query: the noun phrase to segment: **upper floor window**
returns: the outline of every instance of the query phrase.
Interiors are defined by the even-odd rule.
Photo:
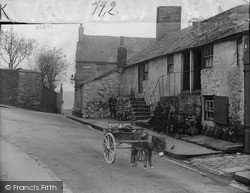
[[[167,72],[170,73],[174,72],[174,55],[171,55],[167,57],[167,69],[168,67]]]
[[[202,62],[203,68],[209,68],[213,67],[213,45],[205,47],[202,50]]]

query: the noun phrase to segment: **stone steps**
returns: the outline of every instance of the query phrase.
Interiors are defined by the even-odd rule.
[[[132,104],[130,103],[132,108],[135,109],[142,108],[140,109],[146,108],[150,109],[149,108],[146,104]]]
[[[134,108],[132,109],[136,112],[146,112],[150,111],[150,108],[148,107],[144,107],[146,108]]]
[[[146,105],[146,102],[144,101],[130,101],[130,104],[139,105],[139,104],[142,105]]]
[[[144,98],[138,98],[130,97],[129,100],[132,101],[144,101]]]
[[[151,118],[151,116],[149,115],[138,115],[134,116],[134,119],[137,120],[143,120]]]
[[[135,112],[135,115],[140,115],[138,116],[143,115],[151,115],[151,112]]]
[[[145,101],[144,98],[136,98],[132,97],[128,99],[130,100],[129,101],[132,108],[132,110],[134,113],[133,119],[136,120],[142,120],[149,119],[151,116],[151,112],[149,106],[147,106]]]

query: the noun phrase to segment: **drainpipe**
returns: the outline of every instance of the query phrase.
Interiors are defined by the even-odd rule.
[[[245,36],[244,47],[244,113],[244,119],[245,135],[244,150],[246,153],[250,153],[250,99],[250,72],[249,53],[249,35]]]

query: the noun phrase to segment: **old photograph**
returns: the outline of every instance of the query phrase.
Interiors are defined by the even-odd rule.
[[[250,192],[250,79],[249,40],[250,0],[80,0],[0,0],[0,193],[24,193],[28,192],[53,193],[240,193]]]

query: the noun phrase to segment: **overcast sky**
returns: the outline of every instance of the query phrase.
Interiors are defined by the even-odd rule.
[[[64,84],[64,90],[73,90],[73,84],[70,84],[69,77],[74,73],[76,44],[78,36],[78,31],[79,23],[83,23],[84,27],[84,33],[90,35],[101,35],[145,37],[155,37],[156,6],[182,6],[182,28],[187,27],[189,19],[197,17],[207,18],[238,5],[249,3],[249,0],[112,0],[100,1],[99,7],[95,10],[98,0],[5,0],[1,0],[1,5],[8,4],[4,9],[10,19],[17,21],[42,22],[58,22],[62,23],[65,22],[73,24],[35,25],[17,25],[13,26],[13,30],[30,38],[36,39],[40,45],[49,45],[53,47],[62,48],[67,57],[71,65],[68,71],[68,75]],[[2,29],[7,30],[11,26],[3,26]],[[104,8],[101,6],[102,2],[106,3]],[[3,67],[3,62],[1,62],[0,67]],[[19,67],[25,68],[25,64]],[[99,17],[99,14],[104,15],[103,17]]]

